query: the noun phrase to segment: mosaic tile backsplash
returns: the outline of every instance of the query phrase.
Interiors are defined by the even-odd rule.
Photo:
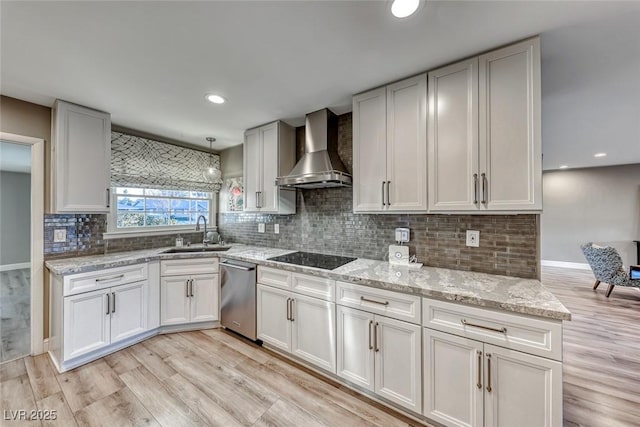
[[[226,241],[273,247],[286,248],[384,260],[388,258],[388,246],[394,243],[394,228],[399,227],[411,228],[410,254],[416,254],[418,261],[431,266],[531,278],[539,278],[539,215],[466,215],[386,214],[382,215],[356,214],[352,213],[352,188],[333,188],[329,189],[297,190],[297,213],[293,215],[268,215],[256,213],[221,213],[218,219],[218,230]],[[347,169],[351,170],[352,161],[351,114],[339,116],[339,154]],[[465,247],[466,229],[480,230],[480,248]],[[298,159],[303,152],[304,128],[297,128]],[[258,223],[266,223],[266,233],[258,233]],[[274,234],[274,224],[279,224],[280,234]]]

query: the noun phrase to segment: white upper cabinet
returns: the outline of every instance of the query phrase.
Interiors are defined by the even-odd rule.
[[[433,71],[429,73],[429,111],[428,134],[429,160],[429,210],[434,211],[522,211],[542,209],[541,181],[542,175],[540,100],[540,60],[539,39],[535,38]]]
[[[479,56],[479,112],[480,172],[483,179],[481,207],[488,210],[542,210],[541,99],[540,52],[539,38],[535,38]]]
[[[353,161],[354,197],[353,208],[354,212],[427,212],[426,168],[427,164],[426,124],[427,96],[426,73],[387,86],[354,96],[353,101],[353,144],[354,152]]]
[[[110,144],[111,120],[109,114],[62,101],[56,100],[52,110],[52,145],[51,168],[51,203],[50,212],[55,213],[104,213],[109,211],[110,163]]]
[[[244,212],[255,212],[289,214],[295,213],[295,197],[296,193],[294,189],[282,189],[275,185],[276,178],[289,173],[295,165],[295,133],[294,129],[280,121],[245,131],[244,158],[245,203]]]

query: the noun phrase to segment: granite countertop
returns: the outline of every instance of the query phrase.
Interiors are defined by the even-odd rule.
[[[242,245],[233,245],[225,252],[186,253],[162,253],[170,248],[161,248],[128,252],[46,261],[45,265],[55,275],[65,275],[151,261],[161,259],[178,259],[202,257],[222,257],[251,262],[262,265],[384,289],[511,312],[561,320],[571,320],[571,314],[556,297],[537,280],[431,267],[414,268],[392,265],[385,261],[358,259],[333,270],[327,270],[269,261],[268,258],[283,255],[294,251],[290,250]]]

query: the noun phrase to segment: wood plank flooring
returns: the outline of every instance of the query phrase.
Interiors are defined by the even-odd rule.
[[[0,407],[4,410],[57,410],[57,421],[8,421],[0,412],[0,426],[303,426],[418,426],[416,422],[376,403],[337,383],[323,378],[268,351],[224,331],[217,329],[158,336],[63,374],[57,373],[46,355],[24,358],[0,365]],[[564,426],[640,426],[640,291],[616,287],[610,299],[604,296],[605,289],[592,291],[593,277],[591,272],[544,267],[541,281],[573,312],[573,320],[564,324]]]

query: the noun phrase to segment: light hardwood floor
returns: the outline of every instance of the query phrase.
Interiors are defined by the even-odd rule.
[[[46,355],[25,358],[0,365],[0,407],[4,410],[30,409],[57,410],[56,422],[41,422],[45,426],[124,426],[128,425],[177,426],[406,426],[419,424],[332,381],[328,381],[221,329],[158,336],[64,374],[57,374]],[[605,298],[604,290],[592,291],[593,277],[590,272],[544,267],[542,281],[573,312],[573,320],[564,324],[564,406],[565,426],[640,426],[640,292],[635,289],[616,288],[610,298]],[[38,421],[14,422],[0,418],[0,426],[38,426]]]

